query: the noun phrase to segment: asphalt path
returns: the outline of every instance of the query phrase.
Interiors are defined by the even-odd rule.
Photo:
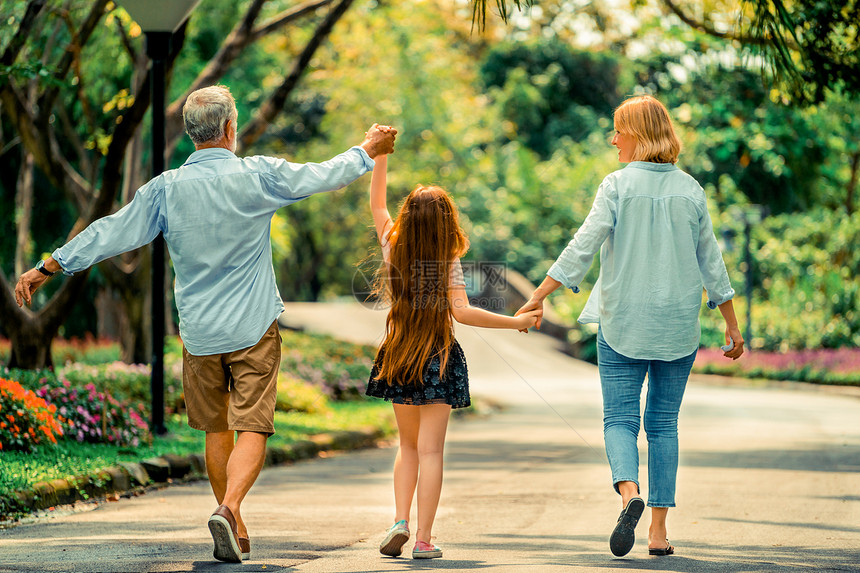
[[[542,335],[458,327],[457,334],[469,361],[471,392],[505,404],[505,409],[485,418],[453,419],[448,433],[444,487],[434,532],[445,558],[425,561],[380,556],[376,547],[393,518],[392,469],[393,447],[342,454],[264,470],[242,509],[252,537],[252,560],[237,566],[213,561],[206,519],[215,506],[207,482],[173,486],[135,498],[64,511],[0,532],[0,571],[152,572],[195,571],[397,572],[429,569],[556,572],[605,571],[860,571],[860,396],[851,390],[825,389],[799,384],[750,385],[693,378],[686,392],[680,421],[681,454],[676,508],[669,512],[669,534],[678,554],[668,557],[647,556],[647,513],[638,527],[636,547],[624,559],[611,556],[607,541],[620,508],[603,450],[600,388],[596,368],[559,353],[557,341]],[[361,342],[379,341],[386,314],[353,304],[289,304],[283,322]],[[647,484],[645,436],[640,439],[643,485]]]

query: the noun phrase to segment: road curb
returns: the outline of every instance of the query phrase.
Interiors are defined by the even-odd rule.
[[[85,475],[36,483],[30,489],[16,491],[4,500],[0,497],[0,518],[24,510],[42,510],[73,503],[111,496],[115,499],[139,495],[150,489],[157,489],[172,484],[207,479],[204,456],[200,454],[179,455],[167,454],[138,462],[124,462],[91,475]],[[264,468],[316,457],[323,452],[353,450],[375,447],[386,437],[382,429],[369,427],[360,430],[340,431],[314,435],[283,448],[267,448]]]

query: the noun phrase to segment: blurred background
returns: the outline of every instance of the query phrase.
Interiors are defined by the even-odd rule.
[[[585,219],[601,178],[621,166],[611,145],[613,108],[628,96],[650,92],[665,103],[675,119],[684,148],[678,165],[702,183],[735,290],[739,318],[751,313],[751,351],[783,354],[860,347],[860,219],[856,187],[860,162],[860,106],[857,99],[857,3],[725,2],[721,0],[550,0],[532,3],[431,0],[202,1],[175,36],[168,66],[167,167],[179,167],[194,147],[181,130],[181,106],[190,88],[222,82],[232,90],[239,108],[240,155],[271,154],[299,162],[324,160],[359,142],[371,122],[394,124],[401,131],[389,167],[391,209],[418,183],[440,185],[452,192],[473,245],[465,260],[500,263],[537,283]],[[93,219],[119,209],[150,176],[150,117],[146,58],[141,30],[124,10],[107,1],[59,0],[32,2],[4,0],[0,9],[0,273],[0,363],[15,355],[16,366],[42,367],[52,358],[15,339],[49,344],[54,337],[117,339],[123,362],[146,363],[151,355],[148,328],[150,259],[147,249],[101,263],[85,277],[52,281],[34,300],[35,317],[18,312],[10,296],[16,277]],[[373,264],[375,241],[366,197],[367,177],[343,191],[307,200],[278,212],[271,227],[275,270],[284,300],[319,301],[351,296],[357,269]],[[597,261],[578,295],[569,292],[552,297],[557,314],[573,328],[568,335],[572,345],[591,339],[593,332],[573,326],[597,275]],[[724,342],[720,313],[704,309],[702,344],[713,348]],[[175,312],[168,303],[169,327],[175,332]],[[578,345],[582,358],[593,359],[587,345]]]

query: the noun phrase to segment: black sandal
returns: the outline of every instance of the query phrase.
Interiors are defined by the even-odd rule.
[[[642,498],[638,497],[634,497],[628,501],[626,507],[622,510],[617,523],[610,537],[610,549],[615,556],[624,556],[631,550],[635,542],[635,528],[644,510],[645,504]]]
[[[667,544],[667,548],[649,548],[649,555],[660,556],[665,556],[674,554],[674,547],[670,544],[668,539],[666,539]]]

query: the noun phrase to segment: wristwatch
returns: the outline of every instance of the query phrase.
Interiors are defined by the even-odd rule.
[[[44,275],[48,277],[54,276],[55,272],[48,271],[44,266],[45,262],[44,260],[40,260],[37,264],[35,268],[37,270]]]

